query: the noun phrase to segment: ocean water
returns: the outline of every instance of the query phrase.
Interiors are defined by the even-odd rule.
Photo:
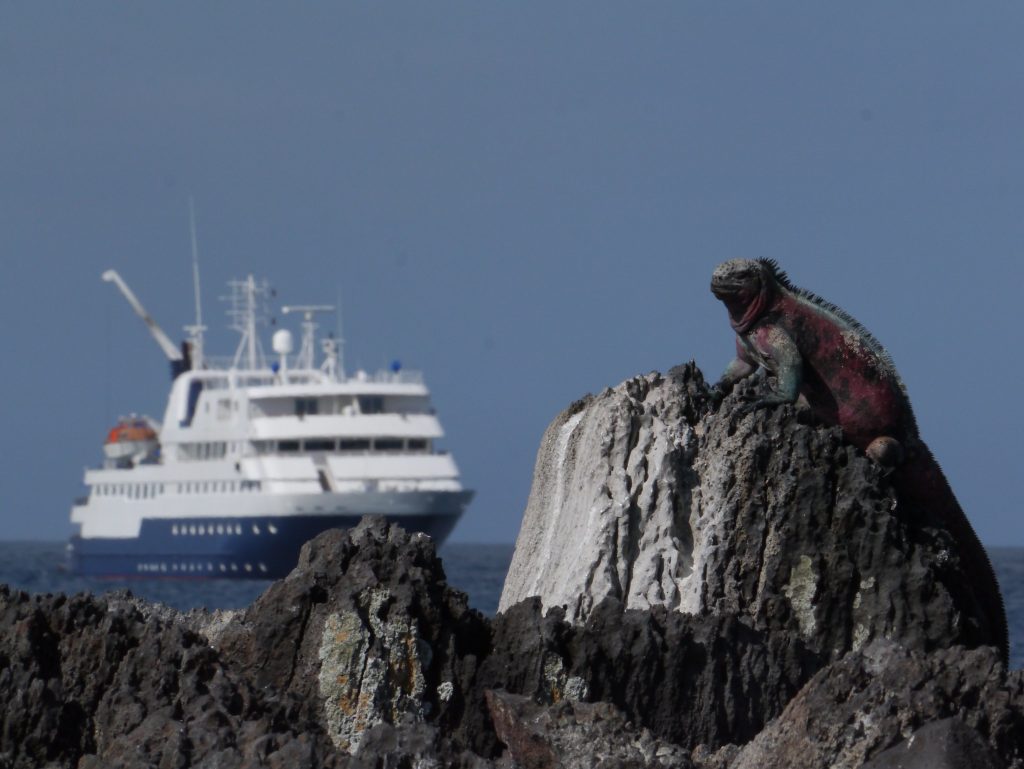
[[[64,570],[65,542],[0,542],[0,582],[21,590],[40,593],[102,593],[122,589],[130,590],[134,595],[182,610],[194,608],[234,609],[246,607],[272,583],[266,580],[195,579],[183,578],[89,578],[72,575]],[[496,612],[503,584],[513,553],[513,545],[447,544],[439,550],[449,585],[467,593],[471,606],[490,617]]]
[[[0,542],[0,582],[22,590],[43,593],[105,592],[125,588],[140,597],[184,610],[197,607],[228,609],[243,608],[253,601],[271,582],[265,581],[172,579],[100,579],[76,577],[63,570],[64,542]],[[439,550],[449,585],[467,593],[472,607],[490,617],[496,612],[504,579],[512,557],[513,545],[447,544]],[[990,553],[1005,600],[1011,639],[1010,668],[1024,668],[1024,548],[990,548]]]

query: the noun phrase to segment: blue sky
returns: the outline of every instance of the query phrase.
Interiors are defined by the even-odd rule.
[[[0,309],[6,347],[0,386],[0,539],[62,539],[70,533],[69,506],[113,419],[132,410],[161,416],[168,384],[162,354],[100,272],[116,267],[172,337],[192,318],[187,200],[196,202],[210,348],[224,353],[235,346],[216,299],[228,279],[252,272],[275,285],[283,303],[344,303],[348,364],[374,368],[395,358],[424,371],[465,479],[479,493],[452,540],[513,542],[526,501],[537,443],[548,421],[570,401],[632,375],[695,359],[713,380],[734,348],[724,310],[707,291],[714,264],[739,255],[776,257],[794,281],[847,308],[889,348],[907,383],[922,430],[985,543],[1024,545],[1020,459],[1020,298],[1024,275],[1024,7],[1018,3],[502,3],[56,3],[0,6]]]

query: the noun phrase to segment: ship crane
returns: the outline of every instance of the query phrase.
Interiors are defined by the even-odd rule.
[[[137,315],[143,320],[154,339],[161,348],[171,363],[172,371],[175,375],[188,368],[188,364],[181,352],[145,309],[134,293],[115,270],[109,269],[102,274],[102,279],[107,282],[113,282],[121,292]]]

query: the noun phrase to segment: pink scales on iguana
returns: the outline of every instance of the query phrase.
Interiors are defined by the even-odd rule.
[[[1005,662],[1008,654],[1007,622],[1001,595],[991,563],[934,457],[921,439],[907,393],[889,355],[871,334],[846,312],[806,290],[795,287],[772,259],[733,259],[718,266],[712,275],[711,290],[726,306],[736,337],[736,354],[715,389],[726,394],[736,382],[763,367],[776,379],[774,391],[741,407],[740,412],[803,400],[822,422],[840,427],[845,439],[865,452],[871,459],[890,470],[892,482],[901,500],[936,518],[956,540],[964,555],[963,562],[976,585],[987,628],[979,628],[979,637],[999,646]]]

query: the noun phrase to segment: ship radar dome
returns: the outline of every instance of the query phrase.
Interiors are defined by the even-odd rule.
[[[272,337],[272,347],[275,353],[285,355],[293,352],[293,338],[291,332],[285,329],[282,329],[275,332]]]

